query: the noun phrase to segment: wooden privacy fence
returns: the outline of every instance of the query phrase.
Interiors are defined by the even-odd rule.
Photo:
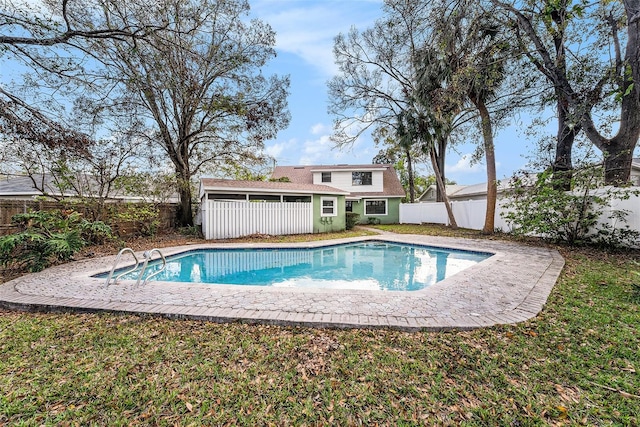
[[[202,207],[202,231],[205,239],[220,239],[233,238],[256,234],[280,235],[313,233],[313,214],[312,203],[304,202],[244,202],[207,200]]]
[[[7,235],[19,230],[11,224],[11,218],[17,214],[43,210],[48,211],[67,209],[71,209],[80,213],[87,219],[93,219],[95,215],[93,209],[90,205],[78,203],[66,203],[55,201],[25,200],[0,200],[0,235]],[[175,228],[176,213],[178,208],[177,204],[170,204],[166,203],[153,206],[158,209],[157,222],[157,231],[164,231]],[[127,235],[139,233],[142,226],[147,227],[138,221],[131,221],[106,217],[101,219],[110,225],[115,231],[121,235]],[[105,212],[122,212],[126,209],[131,210],[139,206],[135,203],[112,202],[107,204],[109,209],[105,209]]]

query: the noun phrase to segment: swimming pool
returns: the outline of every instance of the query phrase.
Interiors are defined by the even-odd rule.
[[[390,242],[368,241],[312,248],[246,249],[203,249],[185,252],[168,257],[166,269],[152,278],[157,281],[301,288],[355,289],[366,290],[413,291],[426,288],[488,258],[492,254]],[[161,268],[160,262],[149,263],[145,276],[151,275]],[[138,272],[123,276],[120,280],[137,280]],[[95,277],[107,277],[103,274]]]

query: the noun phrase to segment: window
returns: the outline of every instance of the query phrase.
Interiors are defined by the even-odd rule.
[[[372,172],[352,172],[352,185],[356,186],[357,185],[372,185]]]
[[[249,200],[252,201],[276,202],[280,202],[281,200],[280,196],[278,195],[270,195],[256,194],[252,194],[250,195],[249,196]]]
[[[294,196],[284,196],[283,198],[284,202],[311,202],[311,196],[298,196],[292,195]]]
[[[330,216],[337,216],[337,198],[333,197],[321,197],[321,216],[325,217]]]
[[[330,183],[331,181],[331,172],[322,172],[321,175],[321,182],[326,183]]]
[[[387,200],[367,200],[365,203],[365,215],[387,215]]]
[[[348,212],[353,212],[353,201],[345,201],[345,211]]]
[[[210,200],[241,200],[246,201],[247,197],[245,194],[218,194],[208,193],[207,195],[207,199]]]

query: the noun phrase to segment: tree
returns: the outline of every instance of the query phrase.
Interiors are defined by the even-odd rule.
[[[482,136],[482,150],[485,156],[487,172],[487,205],[483,233],[490,234],[494,233],[495,214],[497,198],[497,184],[492,115],[489,110],[489,104],[497,99],[497,94],[505,79],[505,65],[510,49],[498,22],[489,14],[479,8],[476,2],[459,1],[452,7],[446,2],[439,5],[441,20],[436,26],[437,41],[443,51],[450,70],[450,80],[448,94],[453,105],[469,100],[479,116]],[[512,96],[515,105],[520,102]],[[507,109],[513,109],[512,104]]]
[[[220,164],[259,160],[264,140],[271,138],[289,123],[289,115],[286,106],[289,78],[266,77],[259,71],[275,54],[273,47],[275,42],[274,33],[268,25],[258,20],[245,21],[250,6],[243,0],[204,0],[194,3],[177,0],[162,0],[151,10],[140,11],[143,1],[121,1],[119,9],[111,11],[110,19],[132,26],[149,19],[168,23],[165,30],[155,32],[143,41],[131,39],[123,41],[95,40],[91,48],[103,58],[107,72],[103,77],[113,82],[120,95],[116,102],[134,107],[147,118],[152,130],[140,135],[160,147],[171,162],[175,171],[181,203],[179,222],[184,226],[193,222],[191,178],[206,168]]]
[[[26,46],[43,46],[68,45],[83,48],[82,42],[88,39],[111,39],[124,40],[134,38],[142,39],[151,33],[165,26],[142,22],[119,26],[109,20],[107,15],[108,11],[118,7],[119,2],[110,0],[86,0],[81,2],[72,0],[50,0],[43,3],[50,12],[46,14],[34,9],[36,5],[30,4],[28,10],[25,4],[16,4],[10,0],[5,0],[0,11],[0,28],[3,32],[0,36],[0,45],[21,50]],[[21,51],[24,56],[32,57],[31,53],[27,51]]]
[[[17,3],[7,0],[0,6],[0,56],[4,55],[31,68],[38,77],[25,83],[33,90],[53,79],[55,93],[59,96],[64,86],[73,83],[77,86],[90,83],[92,77],[87,75],[82,64],[89,57],[100,60],[87,46],[87,41],[98,39],[117,42],[125,40],[142,40],[152,33],[164,27],[163,23],[140,22],[133,25],[123,25],[108,19],[108,11],[117,6],[117,2],[109,0],[93,0],[83,1],[65,0],[44,2],[45,11],[39,10],[37,5]],[[71,129],[42,108],[45,103],[26,99],[0,85],[0,134],[35,143],[44,143],[50,150],[60,146],[67,150],[75,150],[83,154],[91,139],[81,132]],[[47,95],[45,90],[40,95]]]
[[[513,26],[522,51],[536,70],[543,75],[554,89],[559,125],[554,171],[571,169],[571,152],[574,138],[582,129],[590,140],[604,155],[605,183],[618,186],[626,184],[629,180],[633,151],[637,144],[640,133],[640,84],[634,84],[640,81],[640,33],[638,18],[640,14],[640,0],[626,0],[622,2],[592,2],[580,1],[575,4],[569,0],[536,2],[491,0],[493,5],[499,7]],[[618,109],[618,131],[610,137],[605,136],[606,126],[599,126],[594,117],[594,111]]]
[[[383,130],[394,137],[384,139],[394,144],[400,142],[396,134],[402,122],[399,118],[412,107],[414,92],[418,90],[418,74],[415,68],[416,59],[420,51],[433,42],[430,24],[431,4],[427,1],[408,2],[404,0],[386,0],[384,6],[385,16],[369,28],[361,32],[353,27],[347,35],[340,34],[335,38],[334,55],[340,71],[328,84],[330,101],[328,111],[335,116],[333,140],[340,146],[351,144],[368,132]],[[443,137],[433,145],[439,172],[444,181],[444,163],[448,134],[441,133]],[[414,141],[403,140],[403,150],[411,156],[413,151],[407,149]]]

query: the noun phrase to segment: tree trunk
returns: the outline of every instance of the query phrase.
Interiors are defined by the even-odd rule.
[[[176,172],[178,192],[180,201],[180,205],[177,214],[177,225],[184,227],[188,227],[193,225],[193,214],[191,201],[192,195],[190,179],[190,175],[184,163],[174,162],[179,164],[176,165]]]
[[[621,144],[616,146],[610,146],[607,151],[604,158],[604,167],[605,175],[604,174],[605,185],[622,186],[627,185],[630,181],[630,173],[633,156],[633,148],[620,147]]]
[[[431,146],[430,151],[430,155],[432,166],[434,170],[434,174],[436,178],[438,192],[443,195],[443,201],[445,205],[447,212],[450,225],[451,229],[458,229],[457,223],[454,216],[450,202],[445,190],[444,182],[440,173],[439,166],[437,161],[437,157],[434,146]]]
[[[408,175],[409,193],[410,203],[415,203],[415,184],[413,166],[412,162],[413,162],[410,151],[410,149],[405,149],[405,153],[407,160],[407,171]]]
[[[438,144],[438,149],[436,153],[436,163],[439,171],[438,173],[434,167],[434,175],[440,179],[444,183],[446,183],[445,170],[445,164],[446,142],[447,142],[445,138],[439,138],[437,142]],[[436,190],[436,202],[444,202],[446,194],[446,188],[443,184],[442,190],[438,185]]]
[[[580,125],[575,125],[569,122],[568,103],[567,99],[562,99],[562,91],[556,89],[557,102],[558,128],[555,157],[552,167],[554,182],[554,187],[556,190],[567,191],[571,191],[571,182],[573,174],[572,155],[572,147],[576,136],[580,129]]]
[[[191,189],[189,185],[184,185],[180,184],[179,187],[180,205],[177,214],[177,221],[180,226],[184,227],[193,226],[193,214],[191,202]]]
[[[470,99],[478,110],[481,118],[481,124],[486,163],[487,181],[487,203],[485,217],[485,223],[482,232],[484,234],[493,234],[495,229],[495,217],[497,198],[497,182],[494,144],[491,118],[488,110],[483,100],[472,95]]]

